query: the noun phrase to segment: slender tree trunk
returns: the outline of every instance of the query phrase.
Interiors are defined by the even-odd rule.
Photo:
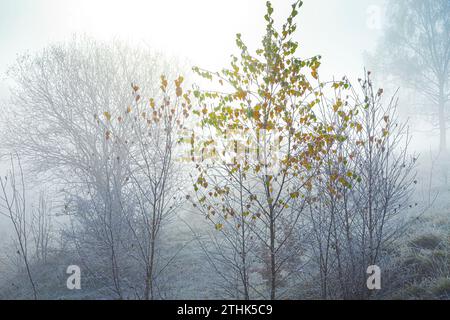
[[[445,105],[444,88],[443,84],[440,84],[439,89],[439,104],[438,106],[439,120],[440,142],[439,147],[441,162],[443,165],[443,171],[444,185],[447,185],[448,181],[448,176],[447,169],[448,167],[447,162],[448,158],[447,154],[446,131],[446,120]]]
[[[443,90],[441,87],[440,91],[439,106],[439,123],[440,139],[440,143],[439,148],[441,153],[445,154],[447,150],[446,139],[446,131],[445,110],[445,106]]]
[[[144,295],[145,300],[154,300],[154,285],[153,281],[154,273],[154,261],[156,241],[156,230],[158,221],[156,221],[157,217],[156,199],[154,199],[153,209],[152,224],[151,228],[152,228],[150,236],[150,254],[147,267],[145,291]]]
[[[270,259],[271,269],[270,267],[271,275],[271,289],[270,296],[271,300],[275,300],[276,296],[276,276],[275,245],[275,227],[274,214],[272,209],[271,211],[270,232]]]
[[[154,266],[155,246],[155,236],[153,233],[152,238],[151,252],[150,259],[150,264],[149,269],[147,282],[148,288],[146,295],[146,299],[149,300],[153,300],[154,298],[154,285],[153,281],[154,273]]]
[[[22,252],[24,262],[27,272],[28,277],[30,282],[33,293],[34,300],[36,300],[38,299],[36,287],[33,279],[29,265],[27,254],[27,252],[21,240],[19,240],[20,247]]]
[[[246,266],[247,262],[246,260],[246,256],[247,252],[246,251],[245,240],[245,236],[244,223],[242,223],[242,228],[241,226],[242,232],[242,251],[242,256],[243,270],[243,274],[244,282],[243,280],[244,288],[244,298],[245,300],[249,300],[250,299],[249,295],[248,280],[248,274]]]
[[[245,221],[244,212],[243,187],[242,175],[240,175],[240,199],[241,221],[242,219],[241,228],[241,237],[242,241],[241,246],[242,273],[244,292],[244,300],[250,300],[249,291],[249,283],[247,266],[247,262],[246,255],[247,257],[246,236]]]

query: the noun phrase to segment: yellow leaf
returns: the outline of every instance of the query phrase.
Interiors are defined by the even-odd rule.
[[[294,192],[290,194],[290,197],[293,199],[298,198],[299,194],[299,192]]]
[[[176,96],[179,97],[181,96],[183,92],[181,87],[177,87],[176,90]]]
[[[164,92],[167,87],[168,83],[168,82],[166,78],[164,77],[166,76],[161,76],[161,88]]]
[[[339,109],[343,104],[342,100],[338,99],[336,102],[336,103],[333,107],[334,112],[337,112]]]
[[[110,121],[111,117],[110,113],[109,112],[105,112],[103,113],[105,117],[108,121]]]
[[[237,98],[242,99],[240,100],[246,99],[244,98],[248,95],[247,94],[245,91],[241,90],[239,90],[236,94]]]
[[[357,132],[361,132],[362,130],[362,125],[358,123],[356,125]]]

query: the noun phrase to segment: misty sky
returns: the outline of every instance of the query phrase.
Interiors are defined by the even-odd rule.
[[[0,0],[0,95],[4,97],[6,92],[4,70],[13,63],[16,55],[29,51],[39,50],[48,43],[69,39],[74,34],[84,34],[101,39],[117,38],[146,45],[169,54],[189,59],[193,63],[209,69],[221,68],[229,62],[229,56],[235,48],[234,36],[238,31],[253,49],[258,43],[264,30],[265,1],[261,0],[192,0],[188,1],[180,0],[165,1],[145,0]],[[372,48],[380,32],[376,13],[378,8],[382,8],[383,0],[306,0],[297,20],[298,26],[297,36],[300,43],[300,54],[305,56],[322,54],[324,64],[322,74],[327,76],[358,75],[362,72],[363,65],[362,52]],[[291,0],[274,0],[275,16],[280,24],[289,13]]]
[[[265,30],[265,0],[86,0],[0,0],[0,102],[8,98],[8,86],[5,75],[6,68],[15,62],[16,55],[40,50],[51,42],[68,40],[75,34],[87,35],[96,38],[105,40],[116,38],[150,47],[168,54],[188,59],[191,63],[212,70],[219,69],[229,64],[229,55],[235,52],[235,34],[240,32],[248,45],[254,49],[259,42]],[[384,0],[304,0],[304,5],[297,18],[297,39],[300,43],[299,54],[306,57],[318,54],[323,56],[322,78],[346,75],[354,78],[362,74],[364,65],[362,55],[363,51],[371,49],[380,33],[379,24],[376,13],[382,9]],[[272,0],[276,22],[283,23],[290,10],[291,0]]]

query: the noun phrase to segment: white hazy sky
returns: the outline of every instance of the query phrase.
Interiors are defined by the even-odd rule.
[[[59,41],[70,38],[74,34],[85,34],[101,39],[118,38],[147,45],[159,50],[188,59],[194,64],[210,69],[217,69],[226,65],[235,46],[234,38],[236,33],[240,32],[249,45],[254,48],[258,43],[264,31],[265,0],[85,0],[0,0],[0,96],[4,96],[6,89],[4,70],[13,62],[17,54],[40,49],[50,42]],[[297,37],[300,42],[300,54],[306,56],[317,54],[323,55],[324,71],[326,76],[356,75],[362,72],[363,65],[362,52],[372,48],[380,31],[377,28],[377,8],[382,8],[384,0],[304,0],[304,4],[297,19],[298,27]],[[291,0],[273,0],[275,16],[279,23],[283,22],[290,9]]]
[[[146,45],[189,60],[194,64],[213,70],[228,65],[229,55],[235,51],[235,34],[240,32],[247,43],[253,48],[258,44],[264,31],[265,0],[0,0],[0,102],[7,97],[7,85],[4,73],[7,67],[13,63],[17,54],[39,50],[52,42],[68,40],[73,34],[84,34],[101,39],[118,38]],[[382,12],[385,0],[304,0],[304,4],[297,18],[297,39],[300,43],[300,56],[307,56],[321,54],[323,58],[322,78],[347,75],[353,79],[361,75],[364,67],[363,52],[372,49],[381,32]],[[272,0],[275,11],[275,17],[279,23],[284,22],[293,0]]]

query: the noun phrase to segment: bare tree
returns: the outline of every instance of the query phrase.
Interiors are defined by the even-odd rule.
[[[307,219],[311,228],[312,240],[310,244],[315,264],[318,268],[321,292],[320,296],[324,299],[328,298],[361,299],[369,297],[370,292],[366,287],[366,270],[369,265],[385,266],[389,250],[395,242],[404,232],[406,210],[418,204],[410,202],[413,188],[416,183],[414,169],[416,158],[408,153],[409,137],[406,124],[399,121],[397,117],[395,96],[386,106],[382,102],[382,90],[374,91],[369,72],[365,80],[361,80],[361,93],[354,91],[355,104],[361,108],[358,118],[359,129],[348,135],[349,139],[341,143],[334,153],[328,153],[327,166],[323,167],[315,192],[316,196],[310,203]],[[338,176],[355,177],[346,184],[338,183]]]
[[[183,190],[185,186],[185,177],[183,163],[178,160],[181,156],[179,147],[180,135],[185,129],[185,121],[191,107],[188,93],[183,94],[182,82],[184,78],[180,77],[174,80],[174,86],[168,84],[168,80],[162,75],[161,80],[161,99],[150,99],[149,105],[140,105],[140,92],[137,86],[133,85],[134,99],[133,109],[127,117],[120,120],[116,130],[111,130],[111,140],[115,140],[120,145],[132,145],[129,149],[129,166],[126,171],[128,203],[121,203],[129,229],[134,249],[130,248],[136,254],[135,258],[144,271],[143,280],[144,286],[142,298],[147,299],[157,299],[157,290],[156,285],[159,276],[175,256],[168,256],[164,262],[161,234],[162,230],[173,219],[176,212],[184,202]],[[124,140],[120,134],[116,136],[114,132],[124,130],[123,126],[129,130],[131,141]],[[111,127],[111,121],[107,120],[108,126]]]
[[[388,75],[392,75],[403,82],[410,88],[416,91],[418,95],[426,99],[427,107],[433,108],[424,111],[437,117],[438,122],[436,123],[440,133],[439,144],[439,150],[443,156],[447,157],[447,128],[448,116],[446,112],[446,107],[450,97],[450,20],[449,16],[450,6],[448,0],[403,0],[399,1],[388,1],[387,6],[387,22],[384,35],[374,56],[378,59],[377,66]]]
[[[18,248],[17,253],[20,257],[25,267],[28,278],[33,294],[34,299],[38,298],[37,290],[34,278],[33,278],[31,269],[29,235],[30,231],[28,218],[26,197],[25,190],[26,192],[23,170],[19,156],[16,154],[10,156],[10,169],[8,174],[4,177],[0,177],[0,186],[1,190],[0,201],[0,214],[6,217],[12,223],[15,236],[14,240],[15,240]]]
[[[75,39],[70,42],[52,45],[34,56],[21,56],[8,73],[14,83],[11,103],[7,112],[3,113],[6,126],[2,133],[5,138],[3,147],[9,150],[19,150],[29,168],[40,177],[49,178],[54,185],[62,185],[57,194],[65,199],[65,211],[72,219],[73,232],[64,233],[72,240],[74,249],[85,256],[80,258],[95,277],[106,283],[117,298],[126,298],[125,290],[132,287],[127,274],[132,274],[130,262],[130,241],[133,235],[128,222],[129,210],[135,210],[133,197],[130,191],[132,180],[130,174],[133,151],[137,142],[132,129],[134,121],[121,121],[127,117],[134,120],[135,115],[132,111],[132,101],[144,108],[148,108],[148,100],[138,98],[130,87],[139,82],[141,96],[152,97],[159,103],[161,96],[157,79],[162,72],[171,77],[176,64],[147,49],[131,47],[119,42],[104,43],[85,38]],[[111,125],[113,121],[120,122],[114,129]]]
[[[251,224],[254,227],[257,216],[250,214],[251,200],[244,183],[243,172],[239,171],[231,174],[228,166],[224,165],[211,169],[206,179],[212,186],[212,190],[220,196],[219,201],[210,200],[207,196],[208,192],[196,192],[193,202],[194,209],[201,213],[214,226],[214,230],[208,234],[206,240],[202,239],[199,243],[207,260],[222,281],[220,287],[225,292],[227,297],[249,299],[254,296],[263,298],[264,294],[259,291],[256,284],[251,275],[257,271],[256,265],[263,260],[256,254],[257,240],[251,229]],[[218,214],[225,211],[224,216]]]
[[[31,219],[31,232],[34,244],[35,256],[37,260],[46,263],[48,257],[51,244],[52,236],[52,222],[51,215],[52,207],[51,203],[48,199],[45,194],[41,192],[39,198],[37,208],[34,208]]]

